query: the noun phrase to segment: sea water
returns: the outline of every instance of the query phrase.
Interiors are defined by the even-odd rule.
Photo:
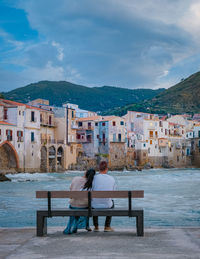
[[[200,169],[151,169],[153,170],[133,171],[119,171],[109,172],[116,180],[119,190],[144,190],[145,199],[133,199],[133,206],[144,208],[145,222],[145,226],[200,226]],[[44,173],[8,175],[12,182],[0,182],[0,227],[27,227],[36,225],[36,209],[47,209],[47,199],[35,199],[35,192],[38,190],[68,190],[73,177],[83,175],[83,172],[73,171],[68,171],[64,173]],[[125,228],[135,225],[135,218],[121,217],[113,217],[112,226],[116,226]],[[53,226],[64,226],[67,222],[67,217],[48,218],[48,225]],[[52,208],[61,208],[68,207],[68,199],[53,199],[52,204]],[[128,206],[128,199],[115,199],[115,207]],[[100,224],[105,223],[101,217]]]

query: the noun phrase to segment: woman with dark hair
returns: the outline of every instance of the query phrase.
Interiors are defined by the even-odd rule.
[[[94,169],[88,169],[82,177],[78,176],[73,178],[70,188],[70,191],[76,191],[87,190],[85,191],[92,189],[92,184],[94,177],[95,173],[96,173]],[[67,227],[66,228],[63,232],[65,234],[69,234],[76,233],[78,229],[86,229],[87,231],[91,231],[90,227],[89,226],[89,217],[85,217],[85,216],[78,217],[70,216]],[[70,198],[70,204],[69,208],[74,209],[84,209],[88,207],[88,199],[76,199],[72,198],[71,200]]]

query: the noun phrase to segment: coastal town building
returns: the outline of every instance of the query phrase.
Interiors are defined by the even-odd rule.
[[[200,167],[200,126],[199,122],[186,115],[161,116],[154,114],[132,111],[128,111],[126,115],[122,117],[116,116],[101,116],[94,112],[80,109],[76,104],[65,103],[62,107],[57,107],[49,104],[49,100],[39,99],[31,101],[27,104],[20,103],[8,100],[0,99],[0,165],[1,171],[34,172],[50,172],[63,171],[69,169],[73,169],[84,170],[89,167],[93,167],[98,168],[98,164],[102,159],[107,161],[111,170],[120,170],[124,168],[133,169],[139,166],[147,168],[154,167],[182,167],[193,166]]]

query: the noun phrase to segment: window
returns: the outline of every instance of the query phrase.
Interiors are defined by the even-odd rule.
[[[120,143],[121,141],[121,134],[118,134],[118,139]]]
[[[98,138],[96,139],[99,139],[99,135],[95,136]]]
[[[53,117],[49,116],[49,125],[53,124],[52,123],[52,118]]]
[[[179,162],[179,156],[177,156],[177,162]]]
[[[72,109],[72,118],[74,118],[74,111]]]
[[[31,142],[34,142],[34,132],[31,132]]]
[[[31,111],[31,122],[34,122],[35,120],[35,112],[33,111]]]
[[[103,141],[104,145],[106,141],[105,137],[105,133],[103,133]]]
[[[148,148],[148,152],[150,155],[150,148]]]
[[[88,122],[88,128],[91,128],[91,122]]]
[[[78,122],[78,126],[81,127],[82,127],[82,122]]]
[[[42,122],[42,114],[40,114],[40,122]]]
[[[8,141],[12,141],[12,130],[6,130],[6,134],[7,138]]]
[[[98,122],[95,122],[95,126],[98,126]]]
[[[80,134],[77,134],[77,138],[79,141],[80,138]]]
[[[114,120],[112,123],[113,126],[116,126],[116,122]]]
[[[8,112],[7,108],[4,108],[4,117],[3,115],[4,120],[7,120],[8,119],[7,110]]]
[[[152,140],[150,140],[150,145],[152,145]]]
[[[92,136],[91,135],[87,135],[87,142],[91,143],[92,141]]]
[[[165,135],[167,135],[167,129],[165,129]]]
[[[22,114],[24,117],[24,110]]]
[[[21,115],[21,111],[19,111],[19,115]]]
[[[17,131],[17,140],[18,142],[22,142],[23,140],[23,131]]]
[[[134,131],[134,123],[131,122],[131,131]]]
[[[163,127],[163,125],[162,121],[159,121],[159,127]]]
[[[105,122],[104,123],[103,121],[102,126],[105,126]]]
[[[146,144],[143,144],[143,147],[146,147]]]
[[[149,137],[152,138],[153,138],[153,131],[149,131]]]
[[[120,121],[120,125],[124,125],[124,121]]]
[[[155,131],[155,135],[157,138],[158,134],[157,131]]]

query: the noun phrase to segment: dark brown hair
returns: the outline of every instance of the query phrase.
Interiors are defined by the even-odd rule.
[[[84,189],[88,190],[92,188],[92,183],[94,178],[95,172],[96,174],[95,170],[91,168],[92,169],[90,169],[86,171],[86,175],[85,175],[87,179],[87,180],[83,188]]]
[[[99,165],[99,169],[100,171],[104,171],[109,168],[108,167],[108,166],[106,161],[101,161]]]

